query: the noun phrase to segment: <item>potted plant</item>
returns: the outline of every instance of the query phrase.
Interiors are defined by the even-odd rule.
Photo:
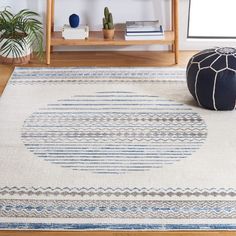
[[[8,63],[21,64],[29,62],[31,53],[35,51],[39,59],[43,59],[43,27],[41,22],[36,18],[40,16],[38,13],[25,9],[22,10],[15,15],[5,8],[3,11],[0,11],[0,60],[4,63]]]
[[[103,27],[103,31],[104,39],[110,39],[108,40],[114,39],[114,33],[115,31],[113,21],[113,17],[111,12],[110,14],[108,7],[105,7],[104,10]]]

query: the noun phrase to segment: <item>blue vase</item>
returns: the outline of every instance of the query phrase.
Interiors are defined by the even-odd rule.
[[[70,15],[69,20],[70,26],[73,28],[75,28],[79,26],[80,20],[79,16],[75,14],[71,14],[73,15]]]

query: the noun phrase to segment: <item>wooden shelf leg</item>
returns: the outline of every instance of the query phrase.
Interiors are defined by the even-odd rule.
[[[179,0],[174,0],[174,24],[175,40],[174,48],[175,58],[175,64],[178,64],[179,60],[179,19],[178,21],[179,15],[178,13],[179,9]]]
[[[176,13],[174,12],[175,6],[175,0],[172,0],[171,3],[171,11],[172,21],[171,28],[174,33],[175,29],[175,27],[174,29],[175,23],[174,14]],[[172,47],[172,52],[175,52],[175,45],[173,42]]]
[[[46,36],[46,62],[49,66],[50,63],[51,45],[52,24],[52,0],[47,0],[47,20],[46,25],[47,23]]]
[[[55,0],[52,0],[51,15],[51,32],[54,32],[54,24],[55,10]],[[52,45],[50,49],[51,51],[52,53],[53,51],[53,47]]]

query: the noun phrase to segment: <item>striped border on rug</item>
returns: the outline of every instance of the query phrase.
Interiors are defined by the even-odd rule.
[[[236,197],[236,189],[231,188],[227,189],[223,188],[206,188],[202,189],[196,188],[189,189],[191,188],[165,188],[167,189],[162,188],[158,189],[150,188],[151,189],[145,188],[101,188],[103,187],[97,188],[88,188],[84,187],[78,188],[77,187],[71,188],[67,187],[63,188],[57,187],[56,188],[48,187],[44,188],[40,187],[18,187],[14,186],[14,187],[5,186],[0,188],[0,196],[9,195],[26,195],[30,196],[37,195],[44,195],[51,196],[55,195],[66,196],[126,196],[124,197],[133,196],[149,196],[154,197],[158,196],[163,197],[169,196],[167,197],[177,196],[179,197],[184,196],[188,197],[192,196],[197,197],[212,197],[222,196]]]
[[[19,68],[19,67],[15,69],[14,73],[10,82],[11,85],[17,85],[48,84],[52,85],[69,83],[78,84],[83,84],[94,83],[92,84],[111,82],[116,83],[153,82],[151,83],[158,82],[184,82],[186,70],[184,68],[168,67],[159,68],[151,67],[134,67],[130,68],[124,67],[103,67],[80,67],[72,68],[74,67],[66,68]]]

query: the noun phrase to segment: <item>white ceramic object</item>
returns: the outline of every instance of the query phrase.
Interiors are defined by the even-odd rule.
[[[25,45],[25,47],[23,49],[16,44],[16,45],[19,49],[20,51],[21,57],[16,59],[13,53],[11,51],[7,56],[7,53],[3,53],[0,49],[0,56],[3,60],[6,59],[6,61],[18,61],[18,60],[22,61],[22,59],[24,60],[25,58],[29,58],[30,55],[32,51],[30,46],[29,44]],[[7,41],[7,39],[3,39],[3,40],[4,41],[0,42],[0,48],[1,48],[3,44]]]

